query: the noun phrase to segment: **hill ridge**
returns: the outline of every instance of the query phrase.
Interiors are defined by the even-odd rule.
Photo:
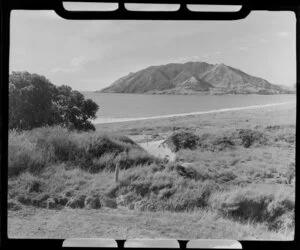
[[[127,75],[120,78],[115,81],[109,86],[96,92],[109,93],[137,93],[142,94],[146,93],[159,94],[194,94],[198,93],[221,94],[287,94],[295,92],[271,83],[266,80],[256,76],[252,76],[241,70],[227,65],[223,63],[215,64],[210,64],[206,62],[193,61],[182,63],[171,63],[159,65],[155,65],[144,68],[135,72],[131,72]]]

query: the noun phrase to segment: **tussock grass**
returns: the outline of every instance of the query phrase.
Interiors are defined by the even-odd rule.
[[[222,215],[241,220],[248,220],[267,223],[270,228],[277,228],[281,226],[284,221],[294,213],[295,201],[295,191],[293,188],[286,186],[281,186],[280,188],[270,185],[251,185],[246,187],[235,189],[225,192],[217,192],[212,195],[210,199],[210,203],[213,209],[219,211]]]
[[[111,189],[108,194],[112,197],[123,195],[135,197],[133,202],[139,202],[140,208],[143,210],[158,211],[162,211],[166,210],[171,211],[191,211],[197,208],[203,208],[207,206],[208,199],[211,193],[220,188],[213,180],[207,180],[202,182],[184,177],[179,174],[176,169],[169,166],[164,167],[160,169],[157,165],[152,165],[146,168],[141,167],[132,169],[125,173],[120,183]]]
[[[64,128],[60,127],[44,127],[25,132],[10,131],[9,136],[9,177],[16,176],[23,172],[38,173],[47,166],[54,164],[66,163],[75,167],[79,167],[85,170],[95,173],[107,169],[113,170],[118,160],[121,168],[128,168],[137,165],[151,163],[159,160],[150,155],[143,149],[130,139],[124,136],[115,136],[103,134],[71,132]]]
[[[26,171],[33,173],[37,172],[44,168],[46,164],[46,161],[41,151],[37,151],[34,143],[27,137],[25,133],[23,134],[19,133],[16,131],[11,131],[9,138],[8,157],[8,161],[9,165],[8,172],[9,177],[18,175],[23,172]]]

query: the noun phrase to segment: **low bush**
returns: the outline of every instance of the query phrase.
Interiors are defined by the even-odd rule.
[[[211,143],[210,148],[213,151],[223,151],[229,149],[234,149],[235,145],[235,142],[230,137],[225,135],[220,135],[222,136],[217,136],[213,139]]]
[[[180,150],[181,149],[195,149],[197,146],[199,141],[199,137],[196,135],[190,132],[184,132],[177,132],[173,133],[170,137],[169,136],[165,142],[170,148],[173,152],[176,152]]]
[[[182,131],[174,133],[165,140],[165,142],[170,148],[173,152],[177,152],[186,149],[193,150],[197,148],[203,151],[219,151],[230,150],[234,149],[238,146],[241,146],[247,148],[254,146],[266,145],[269,140],[268,136],[264,133],[257,130],[247,129],[236,129],[238,130],[230,131],[225,133],[217,134],[213,134],[205,133],[199,136],[190,132]]]
[[[249,148],[251,146],[255,144],[261,145],[265,145],[267,143],[268,139],[266,135],[262,132],[256,130],[248,129],[240,129],[236,131],[238,138],[241,139],[241,143],[245,148]]]
[[[210,205],[224,216],[229,216],[236,219],[249,220],[259,222],[266,222],[271,227],[278,225],[278,219],[285,214],[293,211],[295,206],[295,196],[294,189],[285,187],[276,190],[269,186],[262,187],[258,186],[248,186],[243,188],[238,188],[225,192],[216,193],[210,197]]]

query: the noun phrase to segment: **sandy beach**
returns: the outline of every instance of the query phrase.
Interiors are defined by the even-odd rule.
[[[182,117],[194,115],[210,114],[224,112],[238,111],[241,110],[258,109],[262,108],[271,107],[289,104],[295,103],[295,101],[287,101],[289,102],[284,102],[274,103],[259,105],[254,105],[242,107],[227,108],[223,109],[218,109],[206,111],[193,112],[177,114],[173,114],[157,116],[142,117],[130,118],[116,118],[98,119],[92,122],[96,125],[98,124],[115,123],[127,122],[136,121],[151,120],[155,119],[170,118]]]
[[[282,103],[278,103],[265,105],[260,105],[229,109],[218,110],[206,112],[199,112],[191,114],[186,114],[179,116],[169,117],[161,117],[158,119],[149,119],[109,123],[95,124],[96,131],[100,132],[117,133],[125,134],[129,136],[135,136],[134,140],[138,142],[146,142],[145,136],[150,135],[149,140],[156,140],[156,138],[164,139],[167,134],[173,131],[173,129],[186,128],[196,132],[199,130],[204,133],[225,130],[232,127],[251,128],[258,126],[264,126],[277,124],[280,125],[296,123],[296,102],[286,102]]]

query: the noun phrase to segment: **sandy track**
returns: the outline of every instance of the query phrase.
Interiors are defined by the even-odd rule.
[[[170,161],[174,161],[176,156],[170,149],[170,148],[163,144],[162,144],[164,140],[160,140],[158,141],[152,141],[144,143],[139,143],[139,145],[152,155],[161,158],[166,158],[170,160]]]

